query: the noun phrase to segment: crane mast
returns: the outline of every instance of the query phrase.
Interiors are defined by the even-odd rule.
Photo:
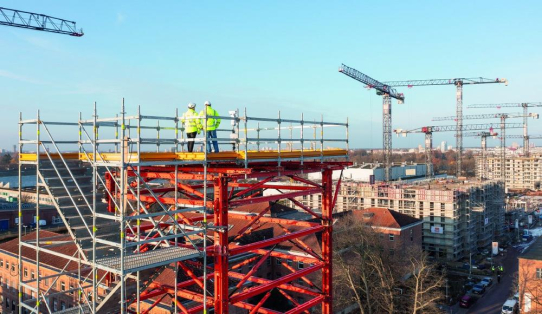
[[[396,98],[400,104],[404,101],[404,95],[398,92],[390,86],[372,78],[369,76],[355,69],[342,64],[339,68],[339,72],[344,74],[366,85],[370,88],[373,88],[377,90],[377,94],[383,96],[383,147],[385,163],[385,179],[387,183],[391,178],[391,164],[392,142],[392,110],[391,112],[392,105],[391,98]]]
[[[76,28],[76,22],[58,18],[46,15],[0,7],[0,25],[16,27],[35,30],[68,35],[71,36],[80,37],[84,35],[83,31]]]
[[[484,131],[482,132],[468,132],[463,134],[464,137],[480,137],[481,139],[481,155],[480,157],[482,161],[480,173],[479,178],[481,180],[487,178],[487,137],[493,136],[494,137],[498,135],[499,134],[491,131],[489,132]]]
[[[462,162],[463,140],[462,131],[463,133],[463,113],[462,115],[463,107],[463,85],[502,83],[508,86],[508,81],[503,78],[490,79],[479,77],[475,78],[465,78],[443,79],[414,80],[396,81],[383,82],[392,87],[406,87],[410,88],[416,86],[425,86],[448,85],[456,85],[456,115],[458,118],[456,121],[456,138],[457,160],[457,177],[461,176],[462,170]]]

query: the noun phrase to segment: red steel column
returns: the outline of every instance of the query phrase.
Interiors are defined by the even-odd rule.
[[[223,229],[217,229],[214,233],[214,241],[215,255],[214,259],[215,263],[214,278],[214,297],[215,313],[222,313],[227,314],[229,301],[228,290],[228,253],[228,200],[227,177],[220,175],[216,180],[215,178],[214,193],[214,223],[217,228],[224,226]]]
[[[322,234],[322,252],[324,264],[322,271],[322,291],[324,296],[324,300],[322,304],[322,314],[328,314],[332,313],[332,233],[332,202],[333,198],[332,187],[332,170],[327,169],[322,172],[322,183],[323,187],[322,198],[322,224],[324,227]]]

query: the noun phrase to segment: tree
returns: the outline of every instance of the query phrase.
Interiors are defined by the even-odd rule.
[[[3,165],[8,165],[10,164],[12,160],[12,156],[9,154],[5,154],[1,156],[0,163]]]
[[[384,313],[427,313],[433,311],[436,301],[443,297],[441,288],[444,284],[443,275],[435,269],[421,249],[411,249],[406,252],[401,252],[401,256],[391,254],[385,249],[380,235],[362,221],[358,221],[347,215],[334,226],[334,300],[337,311],[354,306],[363,314]]]

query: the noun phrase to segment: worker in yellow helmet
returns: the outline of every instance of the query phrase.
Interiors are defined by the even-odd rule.
[[[201,125],[206,129],[208,139],[214,139],[216,140],[211,140],[214,152],[218,154],[219,150],[218,143],[216,139],[217,138],[216,130],[219,126],[222,120],[217,116],[219,116],[218,112],[211,107],[211,103],[206,100],[205,105],[206,108],[200,112],[201,121]],[[207,152],[210,153],[211,151],[211,145],[207,144]],[[205,114],[207,114],[207,123],[205,123]]]
[[[195,103],[188,103],[188,110],[182,115],[181,121],[185,129],[187,136],[188,140],[188,144],[187,144],[189,152],[193,152],[194,142],[196,135],[200,133],[202,128],[199,117],[195,109],[196,105]]]

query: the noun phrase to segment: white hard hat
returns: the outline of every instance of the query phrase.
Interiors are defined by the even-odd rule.
[[[211,103],[208,101],[206,101],[205,104],[207,106],[211,106]]]
[[[188,108],[193,109],[197,106],[196,105],[195,103],[189,103],[188,106]]]

